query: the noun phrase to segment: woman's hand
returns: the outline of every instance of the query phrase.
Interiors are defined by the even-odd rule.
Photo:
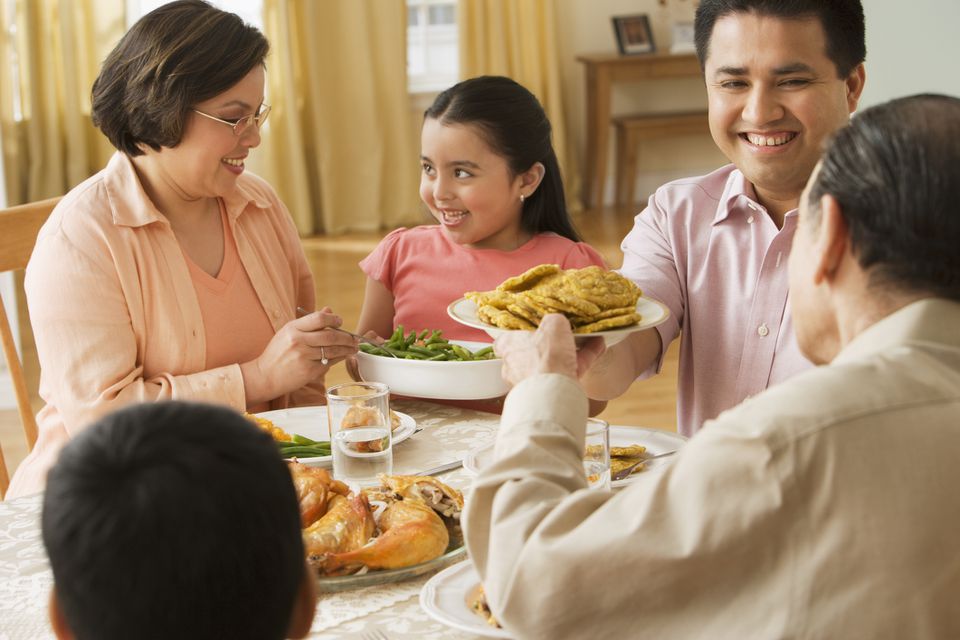
[[[357,352],[358,340],[347,333],[335,330],[342,324],[342,319],[326,307],[319,311],[308,314],[287,323],[276,333],[262,353],[254,360],[241,364],[247,403],[251,404],[271,400],[300,388],[322,376],[335,364]]]

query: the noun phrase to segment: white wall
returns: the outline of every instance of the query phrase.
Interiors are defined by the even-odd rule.
[[[905,2],[894,0],[864,0],[867,40],[866,84],[860,106],[865,107],[897,97],[923,92],[943,93],[960,97],[960,38],[957,33],[960,26],[960,0],[912,0]]]

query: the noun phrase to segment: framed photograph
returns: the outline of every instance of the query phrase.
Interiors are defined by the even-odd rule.
[[[626,55],[649,53],[655,50],[653,36],[648,17],[644,14],[624,16],[613,16],[612,21],[620,53]]]

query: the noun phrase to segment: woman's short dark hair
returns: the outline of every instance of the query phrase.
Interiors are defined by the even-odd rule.
[[[462,81],[439,94],[423,117],[436,119],[442,124],[472,125],[476,129],[493,151],[505,159],[514,175],[526,172],[538,162],[544,166],[545,174],[537,190],[523,202],[521,225],[529,233],[553,232],[575,241],[581,241],[568,213],[559,165],[551,140],[552,129],[543,107],[532,93],[512,79],[500,76],[481,76]]]
[[[142,17],[123,37],[106,59],[92,89],[92,119],[116,148],[130,156],[140,155],[144,144],[156,150],[177,146],[181,141],[186,117],[193,106],[218,95],[234,86],[258,65],[263,65],[270,46],[263,34],[236,15],[216,8],[201,0],[180,0],[162,6]]]
[[[102,418],[67,444],[49,473],[42,511],[42,536],[53,573],[58,603],[75,638],[100,640],[218,638],[285,639],[306,568],[298,502],[291,474],[270,436],[227,407],[177,402],[135,404]]]
[[[695,22],[695,45],[701,68],[705,67],[705,63],[709,53],[709,46],[716,21],[728,15],[736,13],[754,13],[758,15],[787,19],[817,18],[824,29],[827,45],[827,55],[835,65],[839,78],[846,78],[866,57],[865,32],[865,22],[861,0],[701,0],[696,11]]]
[[[868,109],[855,115],[849,126],[838,131],[826,151],[809,191],[808,202],[813,215],[818,215],[820,198],[827,193],[837,200],[849,229],[852,249],[861,267],[869,271],[871,285],[908,293],[925,293],[960,301],[960,216],[957,211],[960,200],[960,99],[943,95],[924,94],[894,100]]]

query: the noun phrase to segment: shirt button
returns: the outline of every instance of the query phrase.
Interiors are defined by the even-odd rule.
[[[272,314],[274,318],[279,318],[280,314],[281,313],[277,310],[273,310]]]
[[[192,330],[192,335],[193,337],[197,337],[197,330],[193,329],[195,330]]]
[[[747,218],[747,220],[748,224],[752,224],[754,220],[754,218],[752,215]]]
[[[761,323],[758,328],[757,332],[760,337],[765,337],[769,334],[769,330],[765,323]]]

